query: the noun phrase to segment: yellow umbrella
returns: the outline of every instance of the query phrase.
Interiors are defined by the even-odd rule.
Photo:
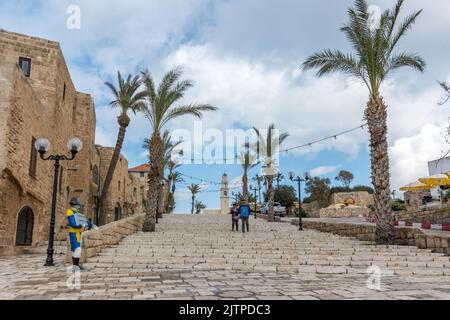
[[[429,190],[433,188],[432,186],[425,184],[421,182],[413,182],[399,189],[402,191],[416,191]]]
[[[437,174],[439,175],[435,175],[428,177],[419,179],[420,182],[433,187],[446,186],[450,186],[450,179],[448,175],[444,174]]]

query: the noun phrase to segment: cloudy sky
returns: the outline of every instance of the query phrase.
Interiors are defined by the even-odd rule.
[[[366,88],[342,76],[333,75],[318,80],[313,72],[301,72],[299,66],[310,53],[326,48],[351,50],[339,27],[347,21],[346,8],[352,4],[352,0],[131,0],[125,2],[116,0],[45,0],[1,0],[0,5],[0,28],[60,41],[77,90],[93,94],[97,110],[97,143],[113,146],[117,132],[116,118],[119,111],[107,107],[111,96],[104,84],[105,80],[112,81],[118,69],[125,74],[149,69],[158,81],[164,72],[175,66],[183,65],[186,77],[195,81],[195,86],[185,98],[186,102],[210,103],[220,108],[219,112],[207,114],[202,121],[203,129],[225,130],[235,128],[265,127],[273,121],[280,130],[291,133],[284,147],[296,146],[358,126],[363,123],[363,112],[368,96]],[[427,62],[426,74],[402,69],[386,82],[382,91],[389,108],[389,138],[393,189],[427,174],[427,162],[440,157],[447,148],[444,138],[450,112],[450,106],[437,106],[443,95],[436,80],[450,80],[449,0],[406,0],[404,14],[424,8],[424,12],[412,30],[400,45],[400,49],[420,53]],[[355,184],[370,184],[368,134],[361,129],[348,135],[287,154],[281,154],[281,171],[310,172],[333,180],[340,169],[347,169],[355,174]],[[127,134],[124,152],[132,167],[145,162],[146,156],[141,147],[143,139],[150,135],[150,127],[142,114],[133,118]],[[219,182],[224,171],[235,181],[241,173],[239,165],[185,165],[180,171],[193,176]],[[68,29],[67,24],[73,4],[81,10],[81,29]],[[184,117],[167,128],[193,130],[194,118]],[[186,211],[189,207],[189,197],[180,185],[177,211]],[[213,208],[219,206],[218,193],[202,193],[199,198]],[[394,0],[374,0],[369,2],[384,9],[394,6]],[[204,184],[204,190],[214,191],[218,186]],[[186,178],[186,183],[195,182]]]

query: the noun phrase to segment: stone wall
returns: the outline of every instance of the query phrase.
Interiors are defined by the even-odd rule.
[[[409,191],[404,193],[404,199],[408,210],[416,210],[421,206],[423,205],[423,201],[424,197],[430,197],[432,192],[428,191]]]
[[[145,214],[140,214],[102,226],[96,231],[88,231],[83,234],[82,253],[81,261],[84,263],[85,259],[93,257],[99,254],[102,249],[110,247],[119,243],[126,236],[133,234],[142,230]],[[71,253],[68,249],[67,256],[67,260],[71,261]]]
[[[142,204],[141,183],[139,179],[133,175],[128,173],[128,162],[126,158],[121,155],[117,164],[115,172],[113,176],[109,191],[107,196],[103,203],[102,214],[106,214],[106,224],[116,220],[115,214],[117,209],[121,211],[121,218],[125,218],[143,212]],[[100,180],[104,182],[107,172],[112,156],[114,149],[109,147],[95,146],[100,156]]]
[[[396,213],[396,219],[405,221],[407,220],[416,223],[429,222],[433,224],[450,224],[450,208],[443,208],[443,209],[423,211],[407,212],[402,212]]]
[[[337,193],[332,194],[331,199],[331,205],[340,204],[349,204],[362,207],[367,207],[374,204],[374,200],[372,195],[367,192],[363,191],[359,192],[355,192]]]
[[[438,236],[424,233],[424,232],[418,229],[408,228],[400,228],[396,227],[396,237],[395,242],[397,245],[408,246],[416,246],[422,249],[429,249],[435,252],[442,253],[450,255],[450,236]],[[322,232],[330,233],[342,236],[357,238],[362,241],[375,241],[375,234],[376,226],[372,224],[363,224],[345,223],[331,222],[311,221],[303,220],[303,224],[306,229],[313,229]],[[298,219],[293,219],[291,223],[298,226]]]
[[[41,137],[47,138],[51,143],[51,154],[70,154],[66,144],[70,138],[77,137],[83,141],[83,148],[74,161],[62,161],[57,193],[56,238],[63,241],[67,234],[65,212],[71,197],[78,196],[85,207],[86,216],[93,219],[96,207],[95,199],[99,194],[100,180],[93,181],[93,169],[100,167],[101,158],[94,144],[96,123],[95,108],[92,97],[87,94],[77,92],[73,84],[59,43],[0,30],[0,254],[14,254],[16,249],[16,234],[19,212],[23,209],[31,209],[34,220],[31,246],[38,246],[48,239],[50,212],[52,199],[54,168],[53,161],[42,161],[34,150],[32,141]],[[139,205],[133,205],[141,200],[134,196],[135,180],[128,178],[126,163],[120,167],[120,171],[117,175],[124,179],[123,189],[131,190],[130,194],[125,193],[120,201],[126,207],[124,216],[141,212]],[[26,78],[18,64],[20,57],[31,59],[31,76]],[[33,153],[36,158],[36,173],[29,172]],[[110,199],[114,199],[118,196],[115,192]],[[106,159],[102,165],[107,168]]]
[[[302,207],[308,215],[308,217],[320,217],[320,206],[318,202],[319,201],[314,201],[310,203],[302,203]]]
[[[320,217],[323,218],[341,218],[354,217],[367,216],[371,213],[370,209],[362,207],[349,206],[341,205],[335,205],[337,206],[333,206],[326,208],[320,210]]]

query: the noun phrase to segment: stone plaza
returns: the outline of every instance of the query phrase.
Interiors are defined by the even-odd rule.
[[[126,237],[118,244],[101,250],[98,255],[87,259],[84,265],[86,270],[80,273],[80,288],[68,288],[67,283],[72,274],[67,273],[64,252],[57,256],[57,267],[44,267],[45,254],[22,255],[0,259],[0,299],[55,299],[60,300],[133,299],[184,299],[207,300],[232,299],[272,300],[387,299],[450,299],[450,256],[411,246],[379,246],[369,241],[363,241],[308,229],[301,233],[296,226],[289,223],[269,223],[263,219],[250,219],[250,233],[232,232],[230,218],[223,215],[171,215],[160,220],[155,233],[135,233]],[[380,271],[379,284],[375,278]]]

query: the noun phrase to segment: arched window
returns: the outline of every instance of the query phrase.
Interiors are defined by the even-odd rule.
[[[21,246],[28,246],[32,244],[32,239],[34,223],[34,215],[32,210],[28,205],[20,210],[18,217],[17,225],[16,238],[16,245]]]
[[[116,221],[120,220],[122,215],[122,211],[120,206],[118,203],[115,209],[115,221]]]
[[[99,173],[98,168],[95,164],[92,170],[92,181],[96,184],[98,184],[99,178]]]

